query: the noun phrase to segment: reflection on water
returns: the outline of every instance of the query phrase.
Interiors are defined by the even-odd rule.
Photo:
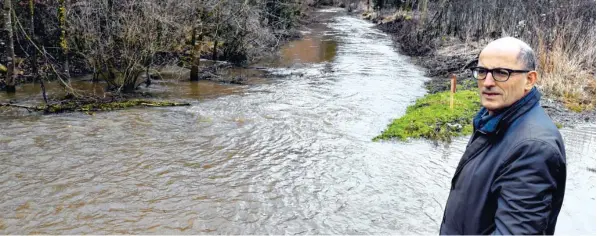
[[[281,49],[283,62],[287,64],[298,63],[314,63],[329,62],[333,60],[336,55],[337,46],[337,42],[329,37],[330,36],[319,37],[315,35],[307,35],[304,39],[291,42],[286,46]]]
[[[318,56],[291,54],[284,60],[297,56],[300,67],[271,69],[273,73],[289,76],[245,86],[228,85],[208,82],[189,83],[175,78],[166,78],[149,87],[150,91],[172,99],[181,98],[191,101],[192,106],[149,109],[135,109],[97,113],[92,116],[81,114],[64,114],[45,116],[22,114],[9,116],[0,112],[0,188],[0,234],[7,234],[286,234],[437,234],[452,175],[466,145],[467,136],[448,144],[437,145],[421,140],[406,142],[372,142],[371,138],[380,133],[393,118],[403,115],[408,105],[425,94],[423,73],[408,63],[408,59],[396,53],[389,37],[371,27],[371,23],[329,11],[323,15],[330,19],[322,31],[313,30],[311,34],[327,35],[335,42],[331,47],[335,56],[316,50],[311,51]],[[568,182],[566,196],[556,233],[573,234],[595,234],[595,173],[586,169],[595,166],[595,124],[562,130],[568,154]]]

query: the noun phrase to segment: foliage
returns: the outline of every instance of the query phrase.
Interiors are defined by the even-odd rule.
[[[472,133],[472,119],[480,107],[478,92],[470,90],[465,90],[454,93],[454,105],[452,110],[450,107],[450,92],[444,92],[426,95],[426,96],[417,100],[415,104],[408,107],[405,115],[402,117],[393,121],[382,134],[374,138],[375,141],[392,139],[405,140],[409,138],[425,138],[435,140],[449,140],[454,136],[466,135]]]

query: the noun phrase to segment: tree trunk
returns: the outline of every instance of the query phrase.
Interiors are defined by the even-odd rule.
[[[34,21],[35,9],[34,0],[29,0],[30,20],[30,33],[29,33],[32,44],[32,53],[31,51],[32,59],[32,71],[34,78],[34,79],[38,79],[39,76],[38,71],[37,54],[37,50],[35,46],[36,41],[35,32],[35,26]]]
[[[35,24],[34,18],[35,14],[35,4],[34,0],[29,0],[30,20],[30,40],[32,43],[32,53],[31,51],[32,59],[32,71],[34,78],[34,80],[40,83],[40,87],[42,90],[42,94],[44,101],[46,104],[48,103],[46,91],[44,82],[40,76],[39,77],[38,65],[38,61],[37,56],[38,52],[36,47]]]
[[[192,36],[191,57],[191,65],[190,80],[193,81],[197,81],[199,80],[198,73],[198,64],[196,48],[197,46],[197,28],[195,27],[192,32]]]
[[[214,42],[212,57],[212,60],[217,61],[218,59],[218,54],[217,50],[218,38],[217,40],[218,35],[218,31],[216,29],[216,38]]]
[[[212,60],[217,61],[217,55],[218,57],[217,48],[219,34],[220,22],[220,17],[221,17],[219,8],[215,10],[217,10],[216,15],[216,26],[214,36],[214,43],[212,55]]]
[[[44,83],[44,82],[38,75],[38,81],[40,82],[40,86],[42,90],[42,94],[45,104],[48,104],[46,89]]]
[[[3,8],[4,10],[4,15],[5,29],[8,35],[8,43],[6,63],[7,70],[6,77],[6,90],[8,93],[12,93],[16,92],[15,83],[16,74],[14,62],[15,58],[13,37],[12,18],[12,0],[4,0],[4,4]]]
[[[428,1],[429,0],[422,0],[422,8],[421,6],[420,10],[422,13],[421,19],[421,23],[424,24],[427,17]]]
[[[59,20],[59,28],[61,32],[60,39],[60,47],[61,47],[64,60],[64,73],[68,81],[70,82],[69,59],[69,52],[67,36],[66,23],[66,4],[65,0],[59,0],[58,18]]]

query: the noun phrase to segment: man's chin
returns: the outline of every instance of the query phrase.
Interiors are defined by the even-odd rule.
[[[494,111],[498,110],[502,107],[498,104],[493,103],[495,102],[491,102],[483,101],[482,104],[483,107],[487,109],[487,110],[491,112]]]

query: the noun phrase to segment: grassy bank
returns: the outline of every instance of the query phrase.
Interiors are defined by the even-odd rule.
[[[450,91],[431,94],[417,100],[416,103],[408,107],[405,115],[393,121],[382,134],[374,138],[374,141],[381,140],[397,139],[403,141],[412,138],[423,138],[437,140],[447,141],[456,136],[466,135],[472,133],[472,119],[474,115],[480,108],[479,97],[477,91],[467,90],[463,90],[454,94],[453,109],[450,105],[451,97]]]

